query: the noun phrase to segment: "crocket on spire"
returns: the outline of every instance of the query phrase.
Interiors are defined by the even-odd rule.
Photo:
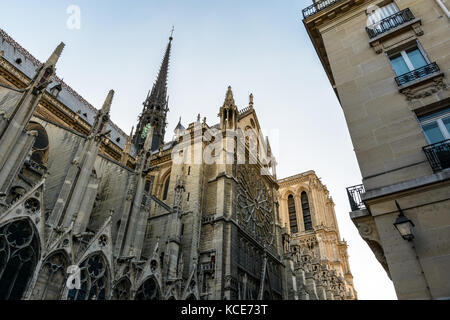
[[[167,82],[170,56],[171,47],[171,43],[173,39],[173,28],[169,41],[158,75],[157,79],[147,97],[144,103],[143,111],[139,117],[139,120],[133,142],[138,152],[143,146],[150,127],[153,127],[153,140],[151,146],[151,151],[158,149],[164,142],[164,138],[166,126],[166,118],[168,110]]]

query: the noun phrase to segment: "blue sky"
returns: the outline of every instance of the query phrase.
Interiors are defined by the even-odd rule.
[[[170,139],[180,116],[184,125],[194,121],[199,113],[211,125],[218,122],[217,114],[224,99],[227,86],[232,85],[235,101],[240,109],[248,105],[248,94],[252,91],[259,120],[264,130],[279,130],[279,143],[275,150],[279,164],[277,170],[279,178],[313,169],[328,188],[336,204],[336,213],[342,237],[348,242],[351,267],[359,299],[397,299],[392,284],[366,244],[360,237],[348,214],[350,210],[345,188],[361,183],[361,177],[342,110],[325,74],[301,20],[301,10],[311,4],[312,0],[287,0],[205,1],[193,0],[147,1],[79,0],[11,1],[5,2],[0,13],[0,27],[41,61],[46,59],[60,41],[65,41],[66,47],[57,69],[57,74],[94,106],[100,107],[110,88],[116,91],[111,113],[111,119],[128,134],[142,108],[142,104],[157,75],[172,25],[175,29],[168,84],[170,100],[166,140]],[[66,25],[69,15],[66,11],[69,5],[77,5],[81,10],[81,29],[70,30]]]

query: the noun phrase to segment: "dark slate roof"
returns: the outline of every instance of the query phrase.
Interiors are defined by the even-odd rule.
[[[36,72],[37,67],[43,64],[38,60],[9,36],[4,30],[0,29],[0,50],[4,51],[3,57],[29,78],[33,78]],[[76,113],[80,112],[80,117],[86,121],[91,125],[93,125],[97,109],[88,102],[73,89],[62,80],[56,76],[55,76],[52,83],[47,88],[47,90],[50,94],[50,88],[61,83],[62,89],[57,98],[62,103]],[[110,141],[123,150],[128,137],[117,125],[110,121],[109,123],[108,130],[111,130]],[[136,153],[133,145],[131,148],[131,156],[135,156]],[[16,62],[18,59],[22,60],[20,64]],[[119,142],[116,140],[120,138]]]

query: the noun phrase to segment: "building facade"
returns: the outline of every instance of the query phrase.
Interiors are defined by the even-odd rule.
[[[448,83],[448,74],[450,66],[449,8],[447,2],[440,0],[427,1],[413,0],[324,0],[315,2],[303,10],[304,24],[343,110],[363,179],[363,185],[347,188],[352,211],[350,215],[360,233],[392,280],[399,299],[450,299],[450,278],[448,271],[450,264],[450,161],[450,93]]]
[[[350,300],[357,299],[357,294],[353,285],[353,279],[348,260],[347,243],[341,239],[333,201],[327,189],[313,171],[303,173],[279,180],[278,200],[280,207],[280,221],[285,231],[289,236],[289,247],[284,250],[292,254],[297,282],[297,289],[299,296],[303,299],[307,296],[322,300],[337,297]],[[304,264],[310,260],[311,265]]]
[[[296,255],[289,250],[289,236],[280,224],[275,162],[268,139],[263,137],[251,94],[247,106],[238,110],[230,86],[226,92],[223,104],[219,109],[219,123],[210,125],[198,115],[196,120],[185,126],[179,122],[170,141],[166,140],[166,118],[168,110],[167,79],[172,41],[170,37],[157,79],[146,97],[134,134],[127,135],[108,118],[113,106],[114,90],[109,91],[102,107],[97,110],[55,74],[57,62],[63,55],[64,44],[60,44],[44,64],[39,61],[0,29],[0,299],[66,299],[75,300],[118,299],[122,300],[219,299],[265,300],[272,299],[347,299],[342,279],[325,266],[320,281],[315,259],[304,253],[302,267],[317,277],[309,281],[329,283],[329,294],[297,294],[297,283],[303,283],[293,261]]]

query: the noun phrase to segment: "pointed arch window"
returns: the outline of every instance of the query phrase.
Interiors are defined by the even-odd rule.
[[[48,257],[45,261],[39,273],[33,293],[32,300],[57,300],[59,299],[65,284],[66,280],[66,271],[69,264],[66,256],[61,252],[57,252]]]
[[[161,300],[161,295],[158,283],[157,282],[153,277],[152,277],[148,279],[141,285],[136,294],[135,300]]]
[[[26,220],[19,220],[8,224],[0,228],[0,300],[17,300],[21,299],[30,281],[36,266],[39,254],[39,244],[35,230],[30,221]]]
[[[167,176],[169,177],[167,177],[164,185],[163,196],[163,200],[167,200],[168,193],[170,181],[170,175]]]
[[[303,218],[305,230],[312,230],[312,223],[310,211],[309,201],[306,192],[302,192],[301,197],[301,201],[303,216]]]
[[[102,254],[98,253],[86,258],[80,266],[81,272],[81,286],[80,290],[74,289],[69,290],[68,296],[68,300],[107,300],[108,294],[109,274],[106,261]]]
[[[128,300],[130,299],[131,285],[130,281],[126,278],[124,278],[118,282],[115,287],[113,291],[113,299],[116,300]]]
[[[298,226],[296,212],[295,203],[293,195],[289,195],[288,198],[288,204],[289,220],[291,233],[298,233]]]

